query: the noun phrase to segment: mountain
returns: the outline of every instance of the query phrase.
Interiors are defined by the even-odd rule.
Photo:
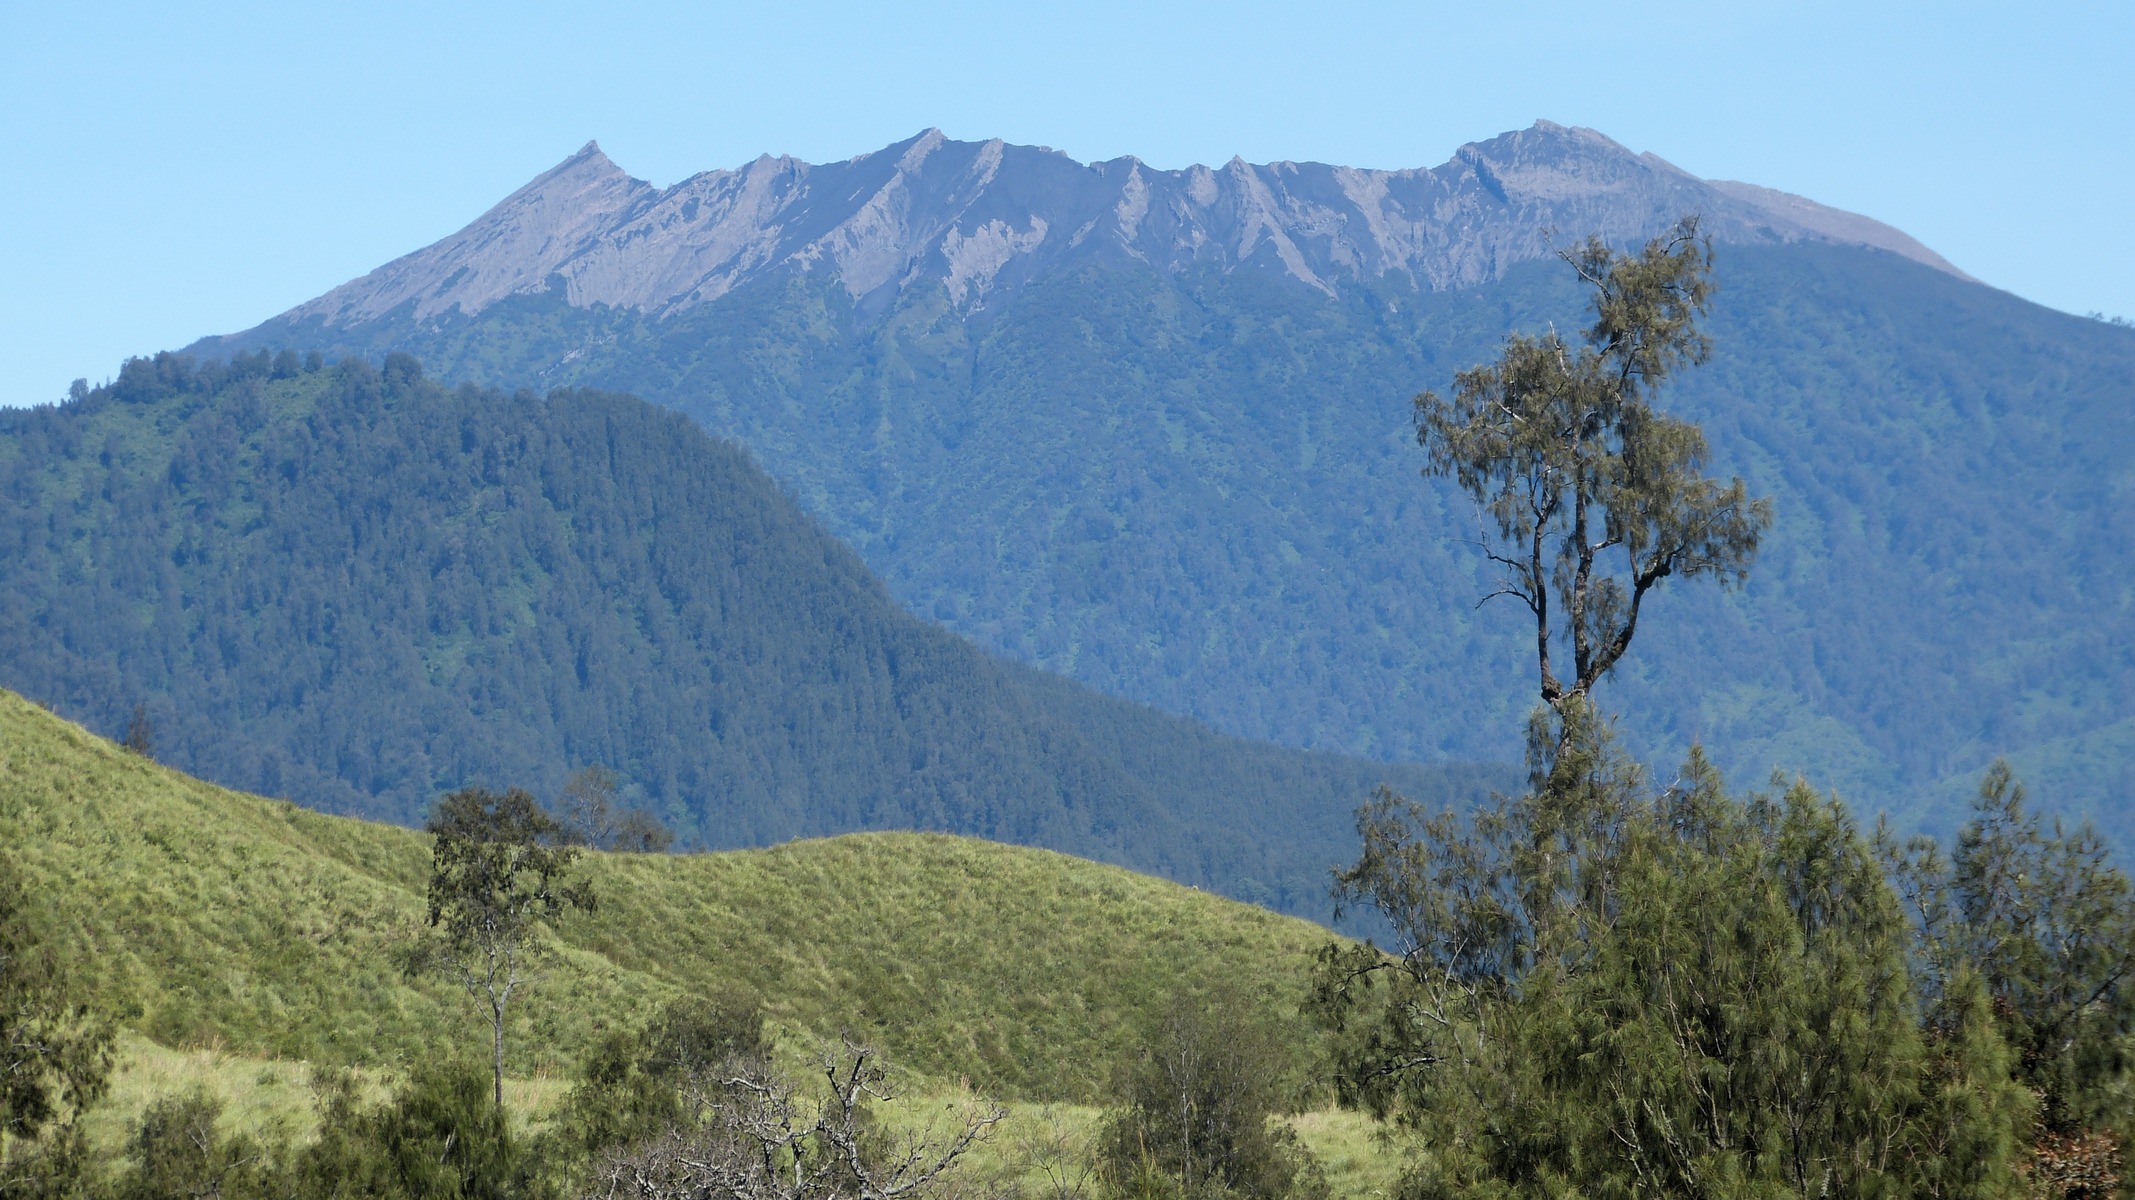
[[[551,796],[572,768],[604,763],[690,847],[735,847],[868,829],[937,829],[1077,853],[1324,917],[1329,867],[1355,854],[1351,811],[1381,779],[1449,799],[1481,785],[1475,772],[1389,766],[1248,743],[990,656],[900,609],[858,559],[800,512],[740,449],[635,398],[582,391],[513,394],[432,383],[407,356],[309,369],[290,353],[196,371],[174,355],[129,362],[116,383],[69,404],[0,415],[0,682],[114,735],[143,704],[161,760],[203,777],[336,812],[415,823],[441,792],[472,783],[524,785]]]
[[[1581,324],[1583,296],[1550,251],[1590,233],[1630,244],[1694,210],[1716,240],[1715,357],[1662,399],[1709,430],[1717,467],[1775,498],[1779,522],[1744,593],[1674,589],[1658,601],[1627,666],[1603,693],[1638,748],[1664,763],[1701,738],[1738,778],[1791,769],[1925,825],[1997,755],[2011,755],[2045,802],[2135,832],[2121,803],[2135,779],[2135,507],[2126,503],[2135,418],[2135,333],[2055,313],[1978,284],[1896,229],[1749,184],[1701,180],[1595,133],[1544,123],[1465,148],[1434,170],[1374,172],[1304,163],[1156,172],[1133,160],[1085,165],[1043,150],[922,137],[839,165],[768,160],[659,189],[629,178],[590,146],[459,233],[243,334],[198,343],[202,355],[290,345],[359,356],[414,351],[443,376],[502,386],[570,384],[635,391],[741,443],[882,576],[898,602],[997,651],[1240,735],[1388,759],[1515,758],[1533,672],[1517,615],[1489,608],[1465,498],[1418,476],[1407,401],[1491,353],[1507,331]]]
[[[853,1032],[875,1041],[902,1066],[944,1085],[961,1078],[1004,1098],[1089,1101],[1103,1094],[1113,1065],[1136,1045],[1146,1021],[1176,990],[1229,986],[1310,1048],[1315,1038],[1298,1014],[1313,953],[1330,939],[1324,928],[1160,880],[1044,851],[938,834],[861,834],[750,851],[697,855],[589,855],[579,869],[599,903],[558,929],[562,947],[513,1015],[514,1071],[568,1072],[604,1033],[637,1025],[664,999],[745,990],[763,998],[773,1023],[798,1052]],[[130,1031],[166,1046],[207,1046],[238,1055],[336,1065],[400,1067],[485,1036],[455,983],[403,973],[395,949],[424,914],[429,842],[412,830],[317,814],[287,802],[230,792],[141,759],[11,694],[0,691],[0,836],[77,983]]]
[[[988,295],[1090,263],[1140,262],[1172,274],[1199,267],[1266,269],[1331,295],[1343,276],[1398,276],[1432,290],[1490,281],[1588,231],[1619,240],[1648,236],[1686,212],[1701,212],[1714,236],[1734,243],[1826,242],[1877,247],[1963,277],[1939,256],[1897,230],[1784,193],[1743,184],[1702,181],[1651,155],[1636,156],[1595,131],[1542,124],[1462,149],[1449,164],[1430,170],[1375,171],[1288,162],[1160,172],[1131,157],[1090,165],[1038,148],[949,141],[937,130],[844,163],[817,165],[766,156],[738,170],[706,172],[663,190],[624,174],[593,142],[517,191],[464,230],[283,314],[281,326],[343,328],[402,314],[417,324],[479,312],[512,296],[558,289],[573,307],[607,306],[662,317],[714,302],[752,281],[784,273],[827,273],[862,307],[919,287],[940,287],[961,311],[984,309]]]

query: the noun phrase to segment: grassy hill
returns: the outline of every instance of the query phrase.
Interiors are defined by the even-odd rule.
[[[1274,1019],[1296,1023],[1308,957],[1329,935],[1314,925],[1153,878],[1049,852],[935,834],[881,833],[795,842],[763,850],[682,856],[592,855],[584,867],[600,898],[599,912],[564,929],[562,952],[514,1019],[515,1073],[563,1070],[599,1031],[640,1021],[649,1007],[674,994],[746,986],[763,996],[782,1036],[804,1042],[851,1032],[879,1044],[917,1074],[1023,1099],[1086,1100],[1096,1096],[1150,1009],[1176,990],[1226,982],[1259,999]],[[92,994],[136,1033],[166,1047],[208,1047],[243,1056],[389,1068],[476,1033],[460,993],[437,981],[407,979],[395,966],[394,948],[420,922],[428,849],[422,834],[225,790],[141,759],[11,693],[0,692],[0,836],[50,907],[51,932]]]

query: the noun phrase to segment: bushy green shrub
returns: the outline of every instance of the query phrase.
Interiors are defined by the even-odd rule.
[[[550,1194],[534,1159],[492,1102],[487,1071],[475,1063],[451,1062],[418,1070],[385,1103],[363,1105],[351,1076],[335,1074],[320,1079],[321,1122],[316,1139],[295,1156],[284,1178],[285,1194],[311,1200],[527,1200]]]
[[[1290,1057],[1274,1032],[1237,998],[1225,995],[1206,998],[1179,994],[1135,1054],[1121,1065],[1116,1085],[1117,1103],[1099,1140],[1104,1176],[1113,1189],[1131,1200],[1202,1200],[1217,1197],[1247,1197],[1253,1200],[1324,1197],[1327,1189],[1320,1169],[1290,1128],[1273,1120],[1288,1100]]]
[[[176,1200],[187,1197],[214,1197],[218,1200],[263,1200],[283,1194],[268,1147],[244,1135],[225,1135],[216,1127],[223,1105],[200,1090],[157,1100],[141,1117],[128,1144],[125,1168],[112,1192],[120,1200]]]
[[[332,1072],[318,1079],[321,1121],[316,1138],[300,1147],[274,1145],[219,1129],[220,1102],[198,1091],[157,1100],[139,1119],[108,1193],[120,1200],[175,1200],[184,1196],[227,1200],[538,1200],[551,1191],[491,1100],[486,1073],[476,1065],[452,1063],[419,1070],[384,1103],[364,1105],[352,1077]]]
[[[0,1199],[67,1196],[82,1176],[88,1158],[74,1118],[103,1094],[109,1074],[111,1033],[108,1024],[74,998],[80,982],[69,978],[36,914],[32,884],[12,858],[0,854],[0,1046],[6,1049],[0,1057]]]
[[[1474,814],[1427,814],[1387,794],[1361,814],[1366,853],[1341,879],[1347,894],[1382,910],[1403,935],[1398,959],[1370,947],[1329,948],[1321,980],[1321,1009],[1339,1029],[1344,1090],[1419,1132],[1428,1154],[1407,1182],[1406,1196],[1771,1196],[1999,1197],[2018,1194],[2019,1140],[2031,1107],[1974,981],[1963,986],[1937,1022],[1925,1022],[1912,971],[1912,927],[1870,843],[1841,804],[1798,783],[1779,796],[1729,797],[1712,767],[1695,753],[1673,786],[1655,791],[1583,703],[1538,719],[1531,789]]]
[[[666,1004],[643,1029],[611,1033],[588,1055],[556,1121],[555,1148],[572,1157],[583,1158],[679,1128],[694,1115],[686,1111],[685,1084],[726,1062],[761,1063],[769,1054],[761,1003],[752,995],[736,992],[710,997],[685,997]]]

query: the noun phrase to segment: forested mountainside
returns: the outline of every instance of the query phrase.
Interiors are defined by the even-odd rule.
[[[0,682],[113,735],[145,704],[159,759],[203,777],[332,811],[411,822],[444,790],[479,781],[552,793],[570,769],[604,763],[689,846],[730,847],[863,829],[937,829],[1074,852],[1324,918],[1327,868],[1353,854],[1352,809],[1382,778],[1433,796],[1467,789],[1473,773],[1389,766],[1248,743],[987,655],[898,607],[859,560],[798,510],[740,449],[637,399],[581,390],[538,396],[431,383],[411,357],[324,367],[284,353],[196,371],[176,355],[129,362],[115,383],[61,406],[0,415]]]
[[[2046,803],[2094,811],[2112,824],[2135,778],[2135,516],[2126,448],[2135,441],[2135,332],[2065,316],[1976,284],[1893,229],[1745,185],[1707,183],[1589,133],[1546,125],[1468,148],[1434,172],[1376,173],[1291,164],[1169,174],[1012,148],[921,140],[829,168],[774,161],[652,190],[589,151],[460,233],[248,333],[199,347],[319,346],[336,353],[419,352],[441,375],[506,386],[569,384],[634,390],[739,441],[880,573],[901,603],[995,650],[1241,735],[1383,758],[1513,758],[1532,687],[1518,617],[1474,605],[1488,589],[1464,499],[1418,477],[1407,402],[1490,352],[1507,331],[1582,323],[1580,291],[1547,251],[1589,230],[1631,241],[1694,209],[1718,237],[1714,359],[1662,403],[1706,426],[1719,469],[1775,499],[1779,521],[1744,594],[1664,594],[1607,700],[1647,754],[1666,762],[1701,737],[1739,779],[1781,767],[1932,824],[1935,803],[1964,794],[1995,755],[2010,754]]]

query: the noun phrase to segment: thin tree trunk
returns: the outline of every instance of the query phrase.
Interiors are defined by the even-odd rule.
[[[502,1077],[504,1058],[504,1034],[503,1011],[501,1006],[493,1004],[493,1098],[497,1110],[502,1113]]]

